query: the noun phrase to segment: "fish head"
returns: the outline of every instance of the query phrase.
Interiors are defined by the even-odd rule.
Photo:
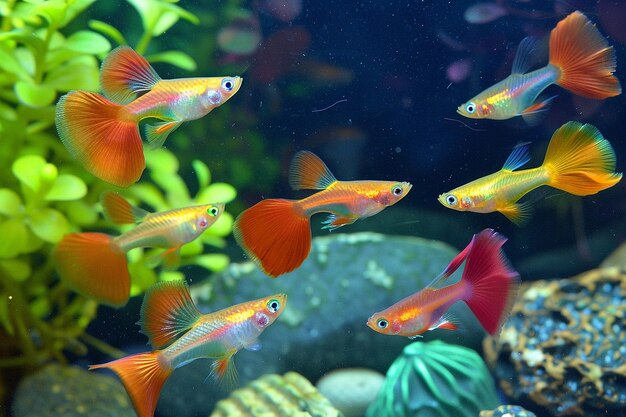
[[[484,209],[489,209],[489,201],[487,201],[483,198],[470,192],[464,187],[460,187],[458,188],[443,194],[439,195],[438,200],[442,205],[448,208],[459,211],[476,211],[483,212]]]
[[[200,205],[195,207],[195,216],[194,220],[195,224],[195,230],[200,233],[202,233],[216,222],[224,211],[225,205],[224,203],[216,203],[210,204]]]
[[[384,206],[390,206],[396,203],[406,196],[411,189],[412,188],[412,184],[408,182],[391,182],[385,181],[380,183],[380,187],[379,191],[377,195],[377,201]]]
[[[453,191],[439,195],[438,200],[442,205],[448,208],[461,211],[462,210],[461,205],[461,201],[455,192]]]
[[[236,94],[241,86],[243,79],[238,76],[233,77],[228,76],[224,77],[211,77],[205,78],[206,87],[200,101],[207,111],[209,111],[223,104],[235,94]]]
[[[475,97],[468,101],[457,107],[457,113],[465,117],[475,119],[479,119],[490,118],[491,114],[493,111],[493,105],[490,104],[485,100],[478,97]]]
[[[274,295],[257,300],[253,302],[254,315],[253,315],[252,320],[253,324],[260,330],[262,330],[270,325],[281,315],[285,308],[287,299],[287,295],[282,293],[274,294]]]

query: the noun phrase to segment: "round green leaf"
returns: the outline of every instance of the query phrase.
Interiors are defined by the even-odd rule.
[[[221,254],[206,254],[195,257],[194,262],[196,264],[214,272],[218,272],[225,269],[229,265],[230,261],[229,257],[225,255]]]
[[[160,36],[169,29],[179,20],[179,16],[173,12],[164,12],[159,18],[152,31],[152,36]]]
[[[184,281],[185,277],[183,273],[175,271],[162,271],[159,275],[159,280],[163,282],[164,281]]]
[[[180,51],[167,51],[155,54],[154,54],[147,57],[148,60],[153,63],[159,62],[163,62],[171,64],[185,70],[192,71],[197,68],[196,62],[188,55]]]
[[[209,184],[211,180],[211,174],[209,168],[202,161],[198,160],[192,160],[192,166],[196,175],[199,184],[199,188],[202,189],[206,188]]]
[[[44,166],[47,164],[43,157],[36,155],[26,155],[16,159],[12,166],[12,172],[17,177],[20,182],[28,187],[34,192],[38,192],[40,188],[41,182],[40,174]]]
[[[8,259],[6,260],[0,260],[0,264],[14,280],[19,281],[24,281],[29,277],[31,273],[31,269],[29,263],[19,259]]]
[[[166,149],[162,148],[158,148],[146,153],[146,163],[147,167],[154,171],[156,175],[169,174],[173,174],[177,172],[179,168],[178,160],[174,154]]]
[[[128,43],[122,34],[114,27],[104,22],[96,20],[90,20],[88,24],[90,28],[110,37],[112,39],[118,44],[122,45],[126,45]]]
[[[181,251],[181,255],[182,257],[199,255],[203,252],[204,248],[202,243],[199,238],[182,246]]]
[[[48,21],[49,25],[55,28],[59,28],[62,24],[65,18],[66,9],[67,5],[63,2],[57,1],[47,1],[37,5],[31,9],[31,13],[37,15],[41,16]]]
[[[147,204],[152,207],[156,211],[163,211],[168,209],[168,205],[163,196],[161,192],[153,184],[149,183],[137,183],[132,186],[129,190],[130,194],[137,199]]]
[[[233,201],[237,195],[236,190],[232,185],[226,183],[218,182],[210,185],[210,186],[203,189],[199,192],[195,199],[197,204],[220,203],[227,203]]]
[[[131,278],[131,287],[130,296],[134,296],[142,294],[148,288],[157,282],[157,276],[153,269],[146,267],[143,263],[143,257],[139,261],[129,264],[129,271]]]
[[[65,174],[60,174],[49,191],[45,196],[45,200],[50,201],[57,201],[78,200],[85,196],[87,192],[87,186],[81,179],[73,175]]]
[[[56,93],[55,89],[49,86],[35,84],[30,81],[17,81],[14,88],[16,95],[22,104],[32,107],[42,107],[47,106],[53,103],[56,97]]]
[[[89,226],[94,224],[98,219],[98,215],[95,209],[90,205],[81,200],[76,200],[70,201],[59,203],[59,206],[66,215],[70,223],[82,226]]]
[[[95,61],[88,63],[81,59],[74,59],[66,64],[58,66],[49,72],[45,79],[45,85],[49,86],[59,91],[65,92],[72,90],[84,90],[93,91],[99,89],[99,70]]]
[[[103,36],[97,33],[90,31],[78,31],[67,38],[64,48],[77,52],[81,52],[87,54],[100,54],[109,52],[111,48],[110,42]]]
[[[4,214],[8,216],[16,216],[20,211],[22,207],[22,203],[20,197],[14,191],[7,188],[2,188],[4,189],[0,189],[0,213]]]
[[[7,259],[13,258],[20,254],[25,253],[28,239],[28,231],[21,218],[10,218],[0,224],[0,234],[3,238],[0,241],[0,258]]]
[[[67,220],[63,214],[56,210],[46,207],[34,211],[30,214],[31,228],[35,235],[43,240],[52,243],[58,243],[64,235],[70,232],[70,226]]]

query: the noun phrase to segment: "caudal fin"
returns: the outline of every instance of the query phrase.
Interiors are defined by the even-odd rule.
[[[296,200],[272,199],[265,199],[241,213],[236,220],[233,227],[234,235],[238,243],[249,257],[267,274],[274,277],[293,270],[300,266],[309,254],[311,243],[311,234],[309,218],[298,206]]]
[[[519,287],[519,274],[511,268],[504,254],[501,250],[502,245],[506,242],[506,238],[490,229],[486,229],[473,237],[467,257],[462,279],[467,285],[467,294],[465,301],[471,310],[488,333],[492,335],[498,334],[503,324],[510,313]]]
[[[82,91],[73,91],[61,97],[57,104],[55,120],[58,134],[69,153],[81,163],[85,169],[97,177],[112,184],[122,187],[130,186],[139,179],[145,166],[142,143],[139,133],[137,122],[123,119],[121,105],[112,102],[99,94]]]
[[[128,301],[130,290],[130,280],[125,253],[116,245],[111,236],[99,233],[72,233],[67,235],[59,242],[54,251],[54,258],[58,272],[62,280],[68,284],[71,288],[80,293],[93,298],[100,302],[114,306],[122,306]]]
[[[575,122],[568,122],[555,131],[548,146],[543,164],[544,168],[548,171],[549,179],[548,185],[572,194],[581,196],[594,194],[600,191],[613,186],[622,179],[622,173],[615,173],[616,158],[615,153],[609,142],[604,138],[597,128],[592,125]]]
[[[162,364],[159,360],[159,351],[144,353],[129,356],[110,362],[103,364],[89,366],[89,370],[107,368],[113,370],[120,378],[134,406],[136,412],[139,417],[152,417],[156,408],[161,389],[164,383],[171,373],[173,369]]]
[[[616,61],[615,52],[613,48],[582,12],[575,11],[559,22],[550,34],[550,63],[560,70],[560,76],[555,83],[580,96],[598,99],[602,99],[618,95],[622,92],[619,81],[613,74],[616,68]]]

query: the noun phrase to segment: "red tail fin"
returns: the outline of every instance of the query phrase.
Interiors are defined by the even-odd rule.
[[[118,186],[127,187],[138,180],[145,166],[142,143],[136,121],[123,119],[123,107],[108,100],[99,94],[81,91],[73,91],[60,98],[56,108],[56,125],[59,136],[71,155],[79,161],[84,167],[88,171],[99,178]]]
[[[121,379],[139,417],[152,417],[156,408],[161,389],[164,383],[171,373],[173,369],[162,364],[159,360],[159,351],[144,353],[129,356],[110,362],[103,364],[89,366],[89,370],[104,368],[112,369]]]
[[[591,98],[601,99],[621,94],[621,89],[619,81],[613,74],[616,68],[616,61],[615,52],[598,30],[581,12],[575,11],[559,22],[550,34],[550,63],[560,69],[561,73],[556,83],[578,95]]]
[[[273,199],[266,199],[256,204],[239,215],[233,227],[235,237],[238,243],[250,258],[256,262],[265,273],[273,277],[289,272],[297,268],[305,260],[309,253],[311,244],[311,235],[309,218],[297,205],[297,201],[293,200]]]
[[[99,233],[73,233],[65,236],[54,249],[54,257],[59,275],[71,288],[83,294],[94,298],[100,302],[116,306],[124,305],[128,301],[130,290],[130,280],[125,253],[116,245],[111,236]]]
[[[498,333],[509,314],[515,300],[519,284],[519,274],[510,267],[506,258],[500,249],[507,239],[490,229],[486,229],[473,237],[462,278],[468,285],[468,292],[465,301],[487,332],[493,335]]]

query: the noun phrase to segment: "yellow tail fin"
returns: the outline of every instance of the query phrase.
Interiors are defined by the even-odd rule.
[[[543,164],[544,168],[548,171],[549,179],[548,185],[572,194],[581,196],[590,195],[611,187],[621,180],[623,174],[614,172],[616,161],[615,153],[611,145],[593,125],[574,122],[568,122],[555,131],[549,144]]]

